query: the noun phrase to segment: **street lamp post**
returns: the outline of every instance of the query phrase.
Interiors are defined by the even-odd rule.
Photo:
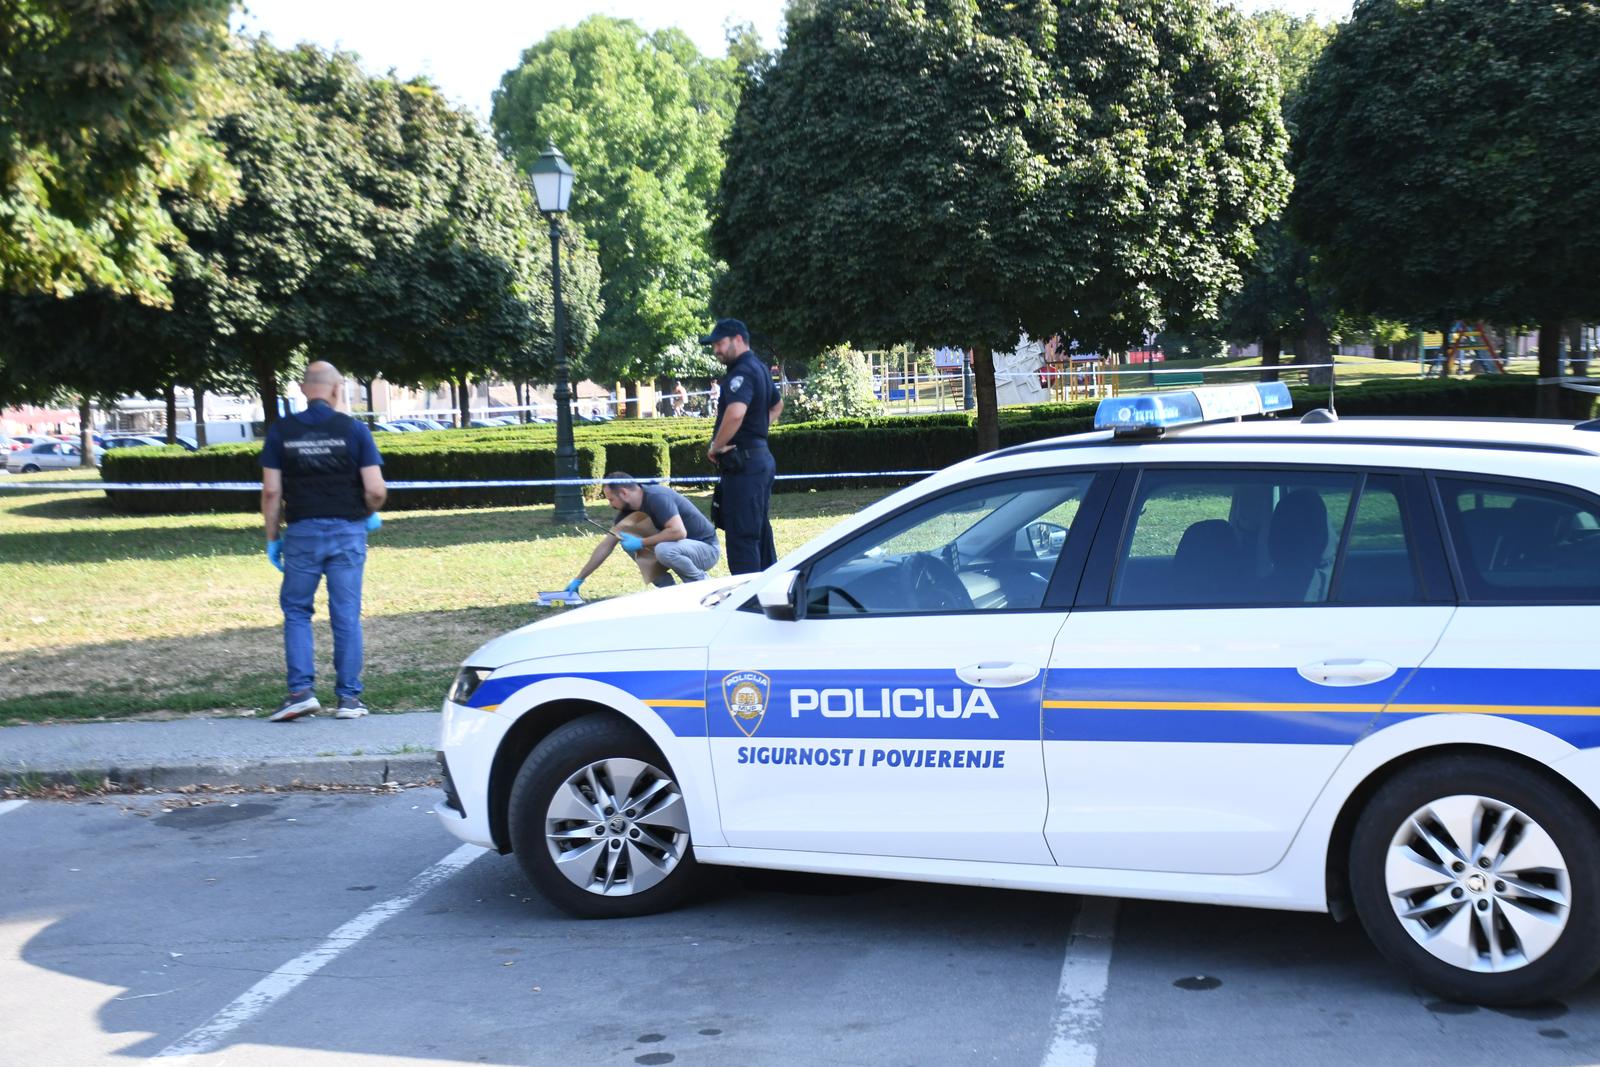
[[[587,519],[580,486],[574,483],[578,473],[573,436],[565,329],[566,323],[561,291],[559,216],[567,211],[573,183],[574,170],[552,141],[530,169],[538,208],[549,220],[552,249],[552,275],[557,376],[555,394],[557,413],[557,444],[555,458],[555,477],[566,483],[555,486],[553,522],[562,524],[581,523]]]

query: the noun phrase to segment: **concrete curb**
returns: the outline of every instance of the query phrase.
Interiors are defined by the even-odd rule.
[[[418,783],[439,777],[439,767],[434,753],[419,754],[274,759],[250,761],[221,760],[168,766],[135,767],[123,766],[58,767],[34,766],[22,771],[0,770],[0,786],[83,785],[109,779],[116,788],[175,789],[192,785],[251,788],[331,785],[379,787],[389,782]]]

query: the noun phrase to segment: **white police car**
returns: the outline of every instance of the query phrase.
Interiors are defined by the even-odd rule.
[[[1449,997],[1497,1004],[1540,1000],[1580,984],[1600,968],[1600,440],[1595,425],[1456,420],[1236,421],[1233,416],[1288,406],[1281,386],[1240,386],[1106,401],[1099,432],[1008,448],[956,465],[873,505],[751,580],[714,580],[586,606],[493,640],[468,660],[444,705],[445,825],[463,839],[513,853],[548,899],[576,916],[626,916],[670,907],[691,892],[700,864],[734,865],[1358,915],[1380,950],[1422,983]]]

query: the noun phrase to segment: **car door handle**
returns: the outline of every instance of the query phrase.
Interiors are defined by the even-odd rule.
[[[1359,659],[1331,659],[1302,666],[1297,669],[1301,676],[1316,684],[1334,687],[1356,686],[1379,682],[1393,675],[1397,668],[1393,665],[1383,661]]]
[[[959,668],[955,672],[961,680],[975,687],[1008,687],[1023,684],[1032,680],[1040,674],[1040,668],[1033,665],[1008,662],[984,662]]]

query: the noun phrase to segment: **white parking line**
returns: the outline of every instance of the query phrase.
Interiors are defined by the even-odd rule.
[[[0,802],[0,816],[8,812],[16,809],[28,802],[24,799],[13,800]]]
[[[402,894],[373,906],[332,932],[321,945],[277,969],[226,1006],[210,1020],[159,1052],[157,1058],[200,1055],[215,1050],[233,1032],[261,1013],[327,964],[358,943],[382,924],[484,853],[486,849],[473,845],[463,845],[414,878]]]
[[[1097,1058],[1102,1023],[1101,1014],[1107,987],[1118,901],[1110,898],[1085,898],[1070,932],[1058,988],[1052,1042],[1043,1059],[1043,1067],[1093,1067]]]

